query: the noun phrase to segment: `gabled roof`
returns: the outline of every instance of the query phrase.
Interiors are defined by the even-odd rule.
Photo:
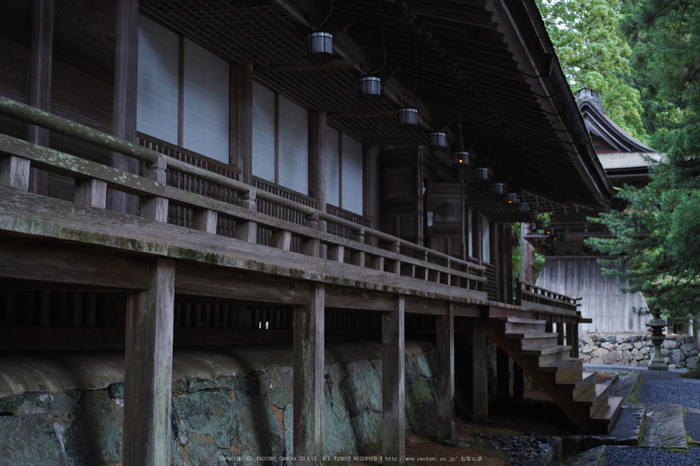
[[[592,136],[597,153],[602,154],[608,152],[620,153],[625,152],[653,153],[655,151],[632,136],[614,122],[606,115],[605,110],[601,102],[600,93],[587,88],[583,88],[576,93],[576,99],[580,110],[583,115],[586,127]]]

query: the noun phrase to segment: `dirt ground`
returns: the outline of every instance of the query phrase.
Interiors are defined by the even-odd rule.
[[[481,440],[479,435],[494,436],[560,436],[575,435],[579,432],[559,408],[542,392],[525,389],[525,398],[522,402],[490,403],[489,410],[489,421],[482,423],[474,423],[459,416],[455,421],[456,438],[471,445],[465,448],[448,445],[437,440],[434,432],[429,432],[406,439],[406,465],[450,465],[477,464],[481,466],[495,466],[508,465],[511,452],[486,448]]]

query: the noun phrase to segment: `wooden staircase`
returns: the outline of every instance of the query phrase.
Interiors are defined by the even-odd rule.
[[[571,347],[557,344],[557,334],[545,332],[546,321],[511,317],[493,318],[488,319],[486,330],[487,336],[506,352],[564,411],[569,419],[582,431],[588,433],[606,433],[611,430],[621,410],[622,397],[610,397],[609,392],[612,385],[596,384],[596,372],[583,372],[581,359],[570,357]]]

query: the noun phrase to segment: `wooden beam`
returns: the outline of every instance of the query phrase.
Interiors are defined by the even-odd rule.
[[[295,464],[320,464],[323,455],[324,381],[324,323],[325,289],[324,284],[311,284],[310,289],[310,299],[308,303],[294,307],[294,340],[293,401],[294,405],[293,416],[293,451],[296,458]],[[304,457],[304,462],[299,458]]]
[[[139,0],[116,0],[116,41],[112,133],[116,137],[135,143],[136,137],[137,87]],[[111,210],[135,215],[137,208],[136,198],[122,192],[110,191],[109,205]],[[136,173],[136,160],[123,154],[115,152],[112,155],[112,166],[121,170],[131,173]]]
[[[405,299],[403,295],[396,295],[394,302],[394,309],[390,312],[384,313],[382,317],[382,368],[383,378],[382,382],[383,454],[383,465],[400,465],[405,464],[405,335]]]
[[[105,289],[144,289],[148,274],[148,263],[145,259],[121,254],[112,254],[80,248],[73,248],[47,243],[12,239],[3,236],[1,240],[3,246],[0,250],[0,277],[56,283],[65,283],[98,287]]]
[[[455,440],[454,419],[455,371],[454,358],[454,308],[451,303],[445,316],[437,316],[436,338],[438,362],[438,372],[436,382],[436,394],[438,406],[438,439]]]
[[[126,331],[123,454],[122,460],[125,465],[158,465],[170,464],[171,436],[171,398],[175,273],[175,262],[167,259],[153,259],[150,266],[147,290],[129,294],[127,298],[127,314]]]
[[[310,111],[309,116],[309,195],[317,200],[317,209],[326,212],[327,196],[327,191],[326,168],[327,163],[326,148],[326,128],[327,116],[326,112]],[[325,221],[321,228],[325,232]]]
[[[54,0],[34,0],[30,86],[30,105],[41,110],[51,111],[51,90],[53,54],[54,10]],[[48,195],[48,172],[32,168],[30,176],[30,190],[35,193],[43,195]],[[29,125],[27,140],[32,143],[45,146],[49,146],[49,131],[36,125]]]
[[[486,318],[480,317],[473,320],[472,357],[472,393],[473,397],[472,404],[472,416],[474,421],[479,422],[487,421],[488,417],[488,382],[487,357]]]
[[[219,267],[211,267],[187,263],[178,265],[176,276],[176,289],[178,294],[229,299],[241,302],[263,302],[292,305],[302,305],[309,302],[309,287],[308,283],[247,272],[234,271]]]

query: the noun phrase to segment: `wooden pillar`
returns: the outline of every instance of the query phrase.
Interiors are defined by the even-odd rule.
[[[309,195],[317,199],[317,209],[326,212],[327,196],[327,191],[326,168],[327,163],[326,148],[326,128],[327,116],[326,112],[319,112],[313,111],[309,113]]]
[[[325,284],[315,283],[310,286],[310,301],[308,305],[294,306],[293,393],[293,426],[294,430],[293,441],[293,452],[297,459],[296,464],[321,464],[323,445],[323,412],[324,400],[323,396],[324,380],[324,343],[325,329],[324,324]],[[306,461],[300,461],[299,457],[304,457]]]
[[[487,355],[486,319],[482,317],[478,317],[473,319],[472,358],[473,372],[472,388],[473,398],[472,402],[473,414],[473,420],[477,422],[482,422],[488,420],[488,388]]]
[[[522,368],[518,364],[514,362],[513,369],[513,376],[514,380],[513,387],[513,399],[517,401],[522,401],[524,398],[524,372]]]
[[[524,239],[525,235],[529,234],[530,230],[529,224],[523,222],[521,225],[520,252],[520,258],[521,262],[520,267],[520,281],[532,284],[534,284],[534,247]]]
[[[116,0],[116,36],[114,87],[112,134],[116,137],[132,142],[136,142],[136,134],[138,42],[139,0]],[[137,210],[137,201],[135,197],[124,193],[110,190],[108,204],[111,210],[135,215]],[[115,151],[112,155],[112,166],[121,170],[131,173],[137,173],[137,160]]]
[[[500,223],[490,222],[489,233],[490,241],[490,260],[494,267],[494,271],[496,286],[496,300],[500,302],[504,301],[503,292],[503,275],[502,252],[502,226]]]
[[[405,314],[405,297],[401,295],[396,295],[394,305],[394,309],[390,312],[384,313],[382,317],[382,356],[383,378],[382,382],[383,450],[383,464],[405,464],[405,358]]]
[[[248,184],[252,184],[252,125],[253,103],[253,73],[251,67],[246,65],[231,64],[231,126],[230,143],[231,163],[235,165],[241,169],[241,181]]]
[[[571,344],[571,358],[579,358],[579,342],[578,344],[579,336],[579,331],[578,322],[574,319],[572,323],[572,330],[571,337],[572,335],[570,346]]]
[[[507,401],[510,397],[510,359],[507,353],[501,348],[497,346],[497,396],[499,401]]]
[[[375,229],[379,229],[380,214],[380,201],[379,162],[380,146],[376,145],[365,145],[364,150],[366,163],[365,168],[364,194],[365,212],[370,219],[371,223],[371,228]],[[372,245],[379,246],[378,240],[372,240],[377,242]]]
[[[51,91],[53,40],[54,22],[54,0],[34,0],[30,89],[30,105],[41,110],[51,111]],[[29,190],[38,194],[48,195],[48,172],[33,168],[31,169]],[[27,140],[32,143],[49,147],[49,130],[34,125],[29,125]]]
[[[171,432],[171,397],[175,262],[167,259],[153,259],[150,266],[148,288],[144,291],[128,293],[127,299],[125,370],[125,387],[123,445],[123,462],[124,466],[137,465],[150,465],[157,466],[170,464]]]
[[[30,172],[30,162],[29,160],[14,156],[4,156],[0,154],[0,186],[19,190],[26,191],[29,189]]]
[[[559,322],[557,324],[557,345],[564,345],[564,326],[560,318]]]
[[[438,438],[450,440],[455,439],[454,422],[454,395],[455,391],[454,358],[454,305],[449,302],[446,314],[437,317],[437,329],[436,336],[438,363],[438,371],[436,383],[436,392],[438,407]]]
[[[514,301],[513,276],[513,237],[512,224],[507,224],[505,228],[505,258],[504,256],[505,264],[505,278],[504,276],[506,291],[505,302],[512,305]]]

